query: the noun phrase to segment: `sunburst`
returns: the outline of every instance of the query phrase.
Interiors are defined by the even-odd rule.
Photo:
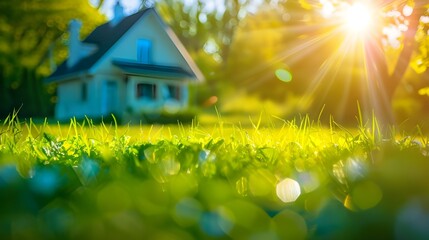
[[[387,103],[379,103],[379,96],[384,94],[378,83],[382,77],[379,71],[377,53],[383,52],[383,46],[379,44],[381,34],[380,9],[384,6],[378,6],[366,0],[349,1],[323,0],[313,6],[314,18],[308,21],[297,21],[281,30],[277,28],[272,31],[283,31],[287,34],[294,33],[298,38],[291,38],[287,45],[288,47],[279,52],[271,63],[284,62],[293,68],[287,74],[286,82],[282,76],[276,76],[286,84],[298,82],[306,82],[306,89],[302,92],[303,102],[298,104],[305,105],[304,101],[312,98],[315,109],[319,103],[321,108],[329,98],[335,111],[330,113],[337,117],[344,117],[350,120],[351,115],[355,116],[357,112],[356,100],[360,100],[359,106],[368,110],[381,108]],[[269,76],[263,77],[246,83],[246,89],[256,89],[265,83]],[[249,70],[248,75],[271,68],[268,63]],[[301,75],[297,75],[297,69],[308,78],[303,79]],[[307,12],[303,11],[294,14],[306,16]],[[279,68],[276,72],[287,72]],[[319,8],[320,16],[316,14]],[[353,103],[356,109],[351,109]],[[371,110],[366,113],[371,114]]]
[[[363,34],[370,32],[372,28],[375,24],[374,13],[373,7],[369,4],[364,2],[355,2],[354,4],[348,5],[342,13],[342,16],[346,30],[352,33]]]

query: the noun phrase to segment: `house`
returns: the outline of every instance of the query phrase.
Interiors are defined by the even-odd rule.
[[[70,22],[69,58],[63,63],[46,79],[46,83],[57,83],[57,101],[55,109],[55,117],[59,120],[66,120],[72,117],[80,118],[84,117],[97,118],[113,114],[118,117],[127,118],[131,116],[139,118],[144,115],[152,115],[156,116],[162,113],[177,114],[186,111],[190,106],[190,93],[189,89],[192,84],[204,81],[204,77],[178,38],[169,27],[163,21],[154,8],[147,8],[129,16],[124,16],[123,9],[118,0],[115,7],[113,19],[97,28],[81,42],[79,38],[81,23],[76,20]]]

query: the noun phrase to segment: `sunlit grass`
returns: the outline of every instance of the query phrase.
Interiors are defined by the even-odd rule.
[[[0,192],[9,196],[2,204],[1,222],[11,222],[3,226],[2,236],[18,235],[22,238],[43,239],[48,235],[72,240],[76,235],[97,238],[111,236],[125,236],[130,239],[138,239],[142,236],[157,238],[161,235],[168,239],[255,238],[283,238],[302,239],[323,236],[365,236],[367,226],[356,224],[369,221],[379,228],[380,234],[393,234],[398,231],[389,219],[400,218],[399,214],[413,198],[423,196],[429,191],[426,181],[427,158],[429,147],[427,137],[422,133],[412,136],[395,133],[385,137],[379,131],[376,119],[368,123],[360,120],[355,128],[344,128],[331,119],[330,126],[323,126],[318,119],[307,117],[288,121],[260,114],[259,118],[250,118],[246,127],[230,123],[219,112],[214,126],[198,122],[187,125],[121,126],[114,124],[93,124],[89,118],[84,121],[71,120],[68,125],[35,124],[31,121],[20,121],[15,114],[4,121],[0,127]],[[338,220],[338,227],[332,228],[321,223]],[[378,212],[375,220],[370,212]],[[62,225],[54,224],[60,220]]]

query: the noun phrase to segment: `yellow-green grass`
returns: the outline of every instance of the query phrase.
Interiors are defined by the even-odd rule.
[[[409,236],[426,237],[427,229],[410,230],[415,219],[406,219],[409,206],[423,208],[429,192],[427,177],[429,166],[427,138],[421,133],[415,136],[399,135],[393,132],[384,136],[375,119],[367,125],[361,122],[353,129],[341,127],[332,120],[329,126],[322,126],[318,120],[313,121],[309,117],[288,121],[273,117],[260,116],[238,121],[216,116],[217,121],[167,125],[139,125],[93,124],[89,118],[83,121],[70,120],[70,124],[35,124],[30,120],[21,122],[14,113],[0,125],[0,195],[2,202],[0,209],[0,237],[6,239],[45,239],[50,238],[76,239],[122,238],[133,239],[244,239],[373,238]]]

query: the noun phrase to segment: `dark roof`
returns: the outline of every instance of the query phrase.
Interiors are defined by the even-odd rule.
[[[90,55],[82,59],[75,65],[71,67],[72,68],[67,67],[67,60],[63,62],[50,77],[45,80],[48,82],[53,82],[68,76],[69,75],[85,71],[90,69],[112,46],[122,37],[124,33],[128,31],[150,8],[148,8],[126,17],[117,24],[113,26],[108,22],[96,28],[82,43],[97,44],[97,50]]]
[[[150,64],[146,64],[137,62],[125,61],[115,59],[111,62],[116,66],[117,66],[126,73],[130,74],[143,75],[158,77],[182,78],[183,77],[195,77],[195,75],[187,71],[180,67],[170,66],[166,66]]]

